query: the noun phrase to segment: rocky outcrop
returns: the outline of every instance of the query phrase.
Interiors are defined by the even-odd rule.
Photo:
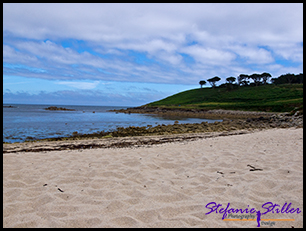
[[[208,123],[206,122],[191,124],[183,124],[175,123],[172,125],[158,125],[154,127],[149,125],[146,127],[136,127],[132,126],[127,128],[119,128],[115,131],[111,132],[112,137],[132,136],[153,135],[182,134],[180,133],[197,133],[229,131],[241,130],[258,129],[280,128],[299,127],[303,127],[303,116],[291,116],[284,114],[274,114],[269,116],[264,117],[262,116],[253,118],[243,119],[236,119],[232,120],[228,119],[225,119],[221,122]]]
[[[263,112],[247,111],[225,110],[221,109],[213,110],[198,109],[178,108],[174,108],[154,107],[135,107],[131,108],[116,110],[110,110],[117,113],[126,113],[130,114],[131,113],[152,114],[156,114],[164,116],[170,116],[191,117],[211,119],[221,119],[225,118],[230,119],[244,119],[252,117],[269,116],[276,113],[270,112]]]
[[[46,110],[59,111],[75,111],[75,109],[66,109],[68,108],[58,107],[60,108],[53,106],[51,106],[47,108],[43,108]]]

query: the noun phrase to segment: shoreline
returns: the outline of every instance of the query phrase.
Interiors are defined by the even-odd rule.
[[[92,143],[92,145],[83,145],[83,148],[99,147],[99,145],[93,143],[102,141],[115,139],[119,137],[125,137],[129,138],[136,137],[147,137],[154,136],[171,135],[198,134],[205,133],[207,134],[217,132],[234,133],[243,130],[265,129],[278,128],[303,127],[303,115],[297,115],[297,113],[291,116],[287,113],[280,114],[273,114],[269,116],[263,116],[244,119],[234,119],[232,120],[224,118],[222,122],[218,122],[210,123],[206,122],[189,124],[190,123],[180,124],[176,121],[174,124],[166,125],[163,124],[152,127],[151,125],[140,127],[131,126],[126,128],[120,127],[113,131],[105,132],[104,131],[88,134],[79,134],[77,133],[73,134],[69,137],[63,137],[51,138],[36,140],[30,140],[20,143],[3,143],[3,153],[7,153],[12,151],[14,147],[43,146],[42,143],[51,142],[63,142],[76,141],[80,144],[73,148],[73,145],[62,146],[62,149],[76,149],[83,143]],[[26,148],[22,149],[26,151]]]
[[[255,130],[242,130],[225,132],[190,133],[176,134],[160,135],[140,136],[118,137],[100,139],[96,138],[92,139],[72,140],[60,141],[49,141],[31,142],[8,144],[4,144],[3,149],[3,154],[15,153],[24,152],[45,152],[50,151],[73,150],[77,150],[82,151],[86,149],[97,149],[101,148],[105,149],[110,148],[124,148],[141,147],[167,143],[189,141],[209,138],[221,136],[225,136],[246,134],[254,132],[260,129]]]
[[[262,205],[270,201],[281,206],[290,203],[292,208],[298,208],[302,213],[269,213],[261,216],[260,227],[295,228],[303,228],[303,128],[290,127],[248,131],[244,134],[229,135],[220,133],[214,133],[207,137],[164,143],[157,145],[149,145],[136,143],[140,139],[162,140],[161,136],[153,137],[120,137],[116,140],[134,139],[135,146],[128,146],[124,148],[109,148],[66,150],[9,153],[3,155],[3,227],[47,227],[51,228],[122,227],[187,227],[257,228],[256,219],[247,221],[222,221],[223,214],[213,212],[207,215],[210,210],[207,206],[213,202],[221,204],[224,209],[229,202],[231,208],[241,209],[252,208],[264,212]],[[266,223],[265,219],[278,220]],[[46,143],[56,145],[59,141]]]

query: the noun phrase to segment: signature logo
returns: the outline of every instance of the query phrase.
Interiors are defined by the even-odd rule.
[[[228,203],[226,208],[222,207],[222,204],[218,204],[215,202],[209,202],[205,207],[211,210],[204,215],[207,215],[214,212],[218,213],[223,214],[222,220],[253,220],[255,219],[251,219],[256,215],[257,227],[260,227],[260,222],[261,220],[268,221],[294,221],[294,219],[261,219],[261,216],[268,213],[278,213],[276,214],[283,213],[289,213],[294,214],[294,213],[298,214],[302,211],[298,208],[291,208],[291,203],[287,204],[287,202],[281,207],[280,205],[272,203],[273,202],[268,202],[262,205],[262,207],[264,210],[263,212],[254,208],[249,208],[249,204],[247,209],[241,209],[229,208],[230,204],[231,203]],[[232,213],[249,214],[249,216],[244,215],[245,219],[242,218],[238,219],[227,219],[225,218],[231,214]]]

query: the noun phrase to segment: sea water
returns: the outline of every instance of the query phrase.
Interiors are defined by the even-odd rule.
[[[172,124],[176,121],[180,123],[196,123],[207,122],[212,123],[219,120],[214,120],[195,118],[171,117],[166,117],[150,114],[130,114],[111,112],[108,110],[117,109],[125,109],[128,107],[108,106],[85,106],[63,105],[40,105],[18,104],[5,104],[2,106],[13,106],[11,107],[3,107],[3,142],[23,142],[28,139],[39,139],[71,136],[73,132],[77,132],[81,134],[85,134],[103,131],[113,131],[118,127],[141,126],[145,126],[150,125],[154,126],[163,124],[167,125]],[[69,109],[73,109],[76,111],[54,111],[46,110],[44,109],[50,106],[63,107]]]

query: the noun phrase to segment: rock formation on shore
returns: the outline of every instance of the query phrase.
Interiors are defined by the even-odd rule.
[[[130,114],[131,113],[152,114],[156,114],[164,116],[171,116],[190,117],[210,119],[221,119],[225,118],[230,119],[240,119],[253,118],[261,116],[269,116],[276,113],[270,112],[264,112],[248,111],[226,110],[219,109],[215,110],[196,109],[182,108],[175,108],[155,107],[135,107],[131,108],[116,110],[109,110],[118,113],[126,113]]]

